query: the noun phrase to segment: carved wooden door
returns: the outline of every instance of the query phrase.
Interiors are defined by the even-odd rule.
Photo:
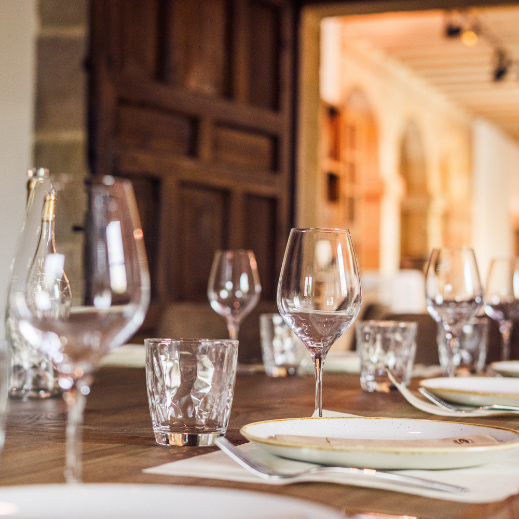
[[[152,281],[152,304],[143,331],[153,330],[161,311],[168,303],[178,301],[207,301],[206,286],[214,250],[220,248],[249,248],[255,251],[263,287],[262,301],[274,301],[277,280],[291,220],[291,198],[293,53],[294,43],[292,1],[279,0],[92,0],[89,112],[90,116],[89,149],[93,171],[129,177],[134,183],[144,230]]]

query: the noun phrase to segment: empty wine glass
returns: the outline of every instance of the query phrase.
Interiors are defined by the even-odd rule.
[[[142,232],[132,187],[129,181],[108,176],[77,179],[72,176],[51,176],[50,188],[45,184],[35,187],[39,202],[34,201],[19,243],[13,267],[9,301],[10,309],[18,319],[20,331],[29,343],[45,352],[57,366],[60,387],[68,409],[66,436],[66,460],[65,477],[68,482],[80,482],[82,477],[81,454],[81,428],[86,395],[89,394],[94,370],[102,356],[128,339],[142,323],[149,303],[150,284]]]
[[[519,318],[519,258],[496,258],[491,261],[488,275],[485,294],[485,313],[491,318],[497,321],[502,340],[501,356],[502,360],[509,360],[510,356],[510,338],[513,324],[513,320]]]
[[[357,316],[361,306],[361,287],[356,258],[349,231],[340,229],[306,228],[308,229],[292,229],[288,239],[278,285],[277,299],[279,311],[292,330],[303,342],[310,353],[314,363],[316,380],[315,401],[315,411],[322,417],[322,368],[328,352],[333,344],[351,325]]]
[[[463,326],[478,313],[483,304],[483,291],[474,251],[466,246],[457,248],[443,248],[433,249],[430,255],[426,271],[425,289],[426,307],[431,316],[444,327],[448,344],[449,363],[447,369],[448,376],[455,376],[457,367],[461,359],[459,337]]]
[[[238,340],[240,323],[253,309],[259,301],[261,293],[261,286],[255,256],[252,250],[217,250],[214,256],[208,283],[207,293],[210,304],[214,311],[225,318],[230,340]]]

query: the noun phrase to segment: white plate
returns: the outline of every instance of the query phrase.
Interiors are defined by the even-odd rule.
[[[497,373],[503,376],[514,377],[519,377],[519,361],[500,361],[498,362],[494,362],[490,364],[490,367]]]
[[[519,380],[512,378],[488,377],[441,377],[431,379],[421,380],[420,385],[443,398],[450,401],[457,403],[475,406],[499,404],[502,405],[512,405],[519,406]]]
[[[278,456],[321,464],[351,466],[381,469],[447,469],[480,465],[509,455],[511,451],[519,450],[519,432],[508,429],[442,421],[382,418],[338,417],[336,418],[312,418],[277,420],[258,422],[244,426],[241,430],[242,435],[251,441]],[[409,440],[409,446],[335,446],[297,443],[272,439],[276,435],[294,435],[356,439]],[[427,447],[413,445],[413,439],[436,439],[472,435],[474,434],[488,434],[503,443],[484,446],[457,446]]]
[[[54,485],[7,487],[0,490],[0,516],[27,519],[33,518],[44,519],[106,519],[110,518],[141,519],[148,517],[155,519],[231,519],[256,518],[260,519],[294,517],[318,517],[324,519],[338,519],[344,516],[327,507],[305,501],[263,493],[225,489],[182,486],[146,485],[86,484],[84,485]]]

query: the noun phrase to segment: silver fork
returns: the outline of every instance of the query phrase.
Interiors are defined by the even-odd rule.
[[[442,398],[423,387],[419,387],[419,392],[429,400],[445,410],[454,411],[460,413],[464,413],[471,414],[473,411],[488,410],[519,412],[519,407],[515,406],[495,404],[493,405],[486,405],[477,407],[467,406],[457,406],[445,401]]]
[[[368,479],[373,478],[407,485],[450,493],[461,494],[468,492],[467,488],[434,481],[421,478],[369,469],[351,467],[333,466],[322,466],[314,467],[295,473],[281,473],[255,460],[237,448],[224,437],[220,437],[215,440],[216,445],[231,458],[244,468],[253,474],[263,479],[280,483],[285,484],[307,481],[317,481],[312,476],[322,473],[328,473],[332,472],[365,477]]]

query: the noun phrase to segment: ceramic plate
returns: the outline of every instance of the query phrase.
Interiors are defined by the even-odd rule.
[[[519,377],[519,361],[501,361],[499,362],[494,362],[490,364],[490,367],[497,373],[503,376],[514,377]]]
[[[381,418],[336,418],[312,418],[277,420],[252,423],[241,428],[242,435],[259,446],[278,456],[321,464],[351,466],[381,469],[447,469],[480,465],[509,455],[511,451],[519,450],[519,432],[508,429],[442,421]],[[440,439],[486,433],[496,439],[499,443],[483,446],[457,446],[425,447],[412,442],[417,439]],[[356,445],[340,446],[320,445],[312,441],[312,437],[327,437],[331,438],[387,440],[383,446],[360,446]],[[310,437],[308,443],[274,440],[275,435],[292,435]],[[405,445],[401,443],[390,445],[391,440],[408,440]]]
[[[519,406],[519,380],[511,378],[491,377],[440,377],[431,379],[421,380],[420,385],[443,398],[453,402],[468,405],[476,406],[497,404],[506,405]]]
[[[7,487],[0,490],[0,516],[12,518],[65,519],[106,519],[110,518],[141,519],[147,517],[155,519],[241,519],[246,517],[252,519],[273,519],[317,517],[324,519],[338,519],[344,516],[327,507],[309,502],[271,494],[225,489],[186,486],[142,485],[87,484],[83,485],[54,485]]]

